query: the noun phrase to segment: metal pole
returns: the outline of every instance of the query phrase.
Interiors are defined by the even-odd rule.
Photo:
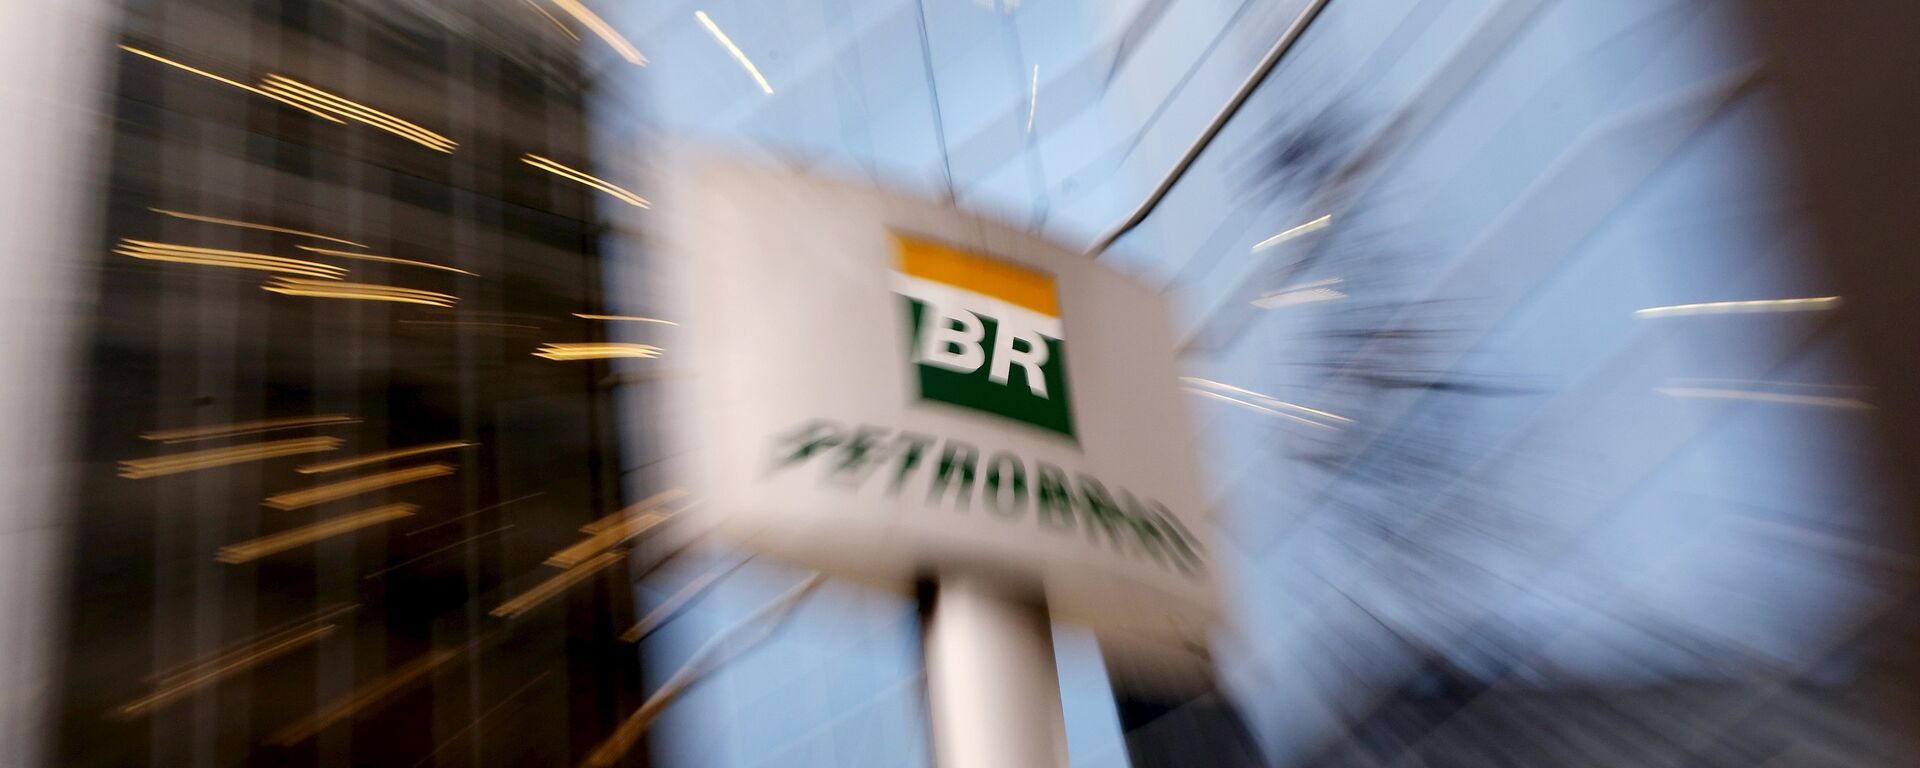
[[[1211,142],[1238,111],[1319,14],[1329,0],[1310,0],[1307,4],[1214,118],[1206,129],[1189,147],[1182,157],[1127,220],[1106,234],[1087,251],[1087,258],[1098,258],[1120,238],[1143,222],[1162,201]]]
[[[1043,603],[989,581],[962,575],[942,576],[922,606],[923,635],[934,764],[940,768],[1064,768],[1068,764],[1057,672],[1054,661],[1050,623]]]

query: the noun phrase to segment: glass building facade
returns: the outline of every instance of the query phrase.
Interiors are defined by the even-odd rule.
[[[1155,213],[1102,257],[1162,288],[1180,313],[1194,413],[1204,427],[1230,619],[1212,650],[1218,680],[1171,694],[1104,666],[1090,634],[1061,626],[1058,649],[1073,764],[1742,764],[1784,754],[1880,763],[1897,753],[1888,726],[1849,707],[1880,661],[1860,651],[1898,597],[1873,542],[1890,509],[1860,474],[1867,403],[1821,300],[1837,292],[1809,262],[1783,161],[1764,61],[1737,2],[1600,3],[1527,0],[1351,0],[1330,3]],[[631,10],[624,19],[663,60],[649,85],[664,131],[818,173],[867,178],[1025,224],[1068,243],[1091,243],[1146,195],[1306,4],[1299,2],[978,3],[823,0],[768,9],[742,2],[700,5],[763,70],[774,92],[762,92],[681,6]],[[907,598],[836,586],[796,613],[784,630],[677,703],[654,731],[662,765],[912,765],[928,761],[913,603]],[[795,583],[802,574],[754,564],[742,567],[644,643],[649,674],[665,675],[707,640]],[[732,561],[719,556],[643,582],[643,606]],[[1803,306],[1694,306],[1799,297]]]

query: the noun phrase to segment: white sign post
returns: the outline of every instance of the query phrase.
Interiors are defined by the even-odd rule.
[[[1048,630],[1048,617],[1130,637],[1201,643],[1215,611],[1208,536],[1187,416],[1179,393],[1168,309],[1150,289],[1056,244],[925,201],[863,187],[716,162],[695,162],[672,177],[677,200],[660,201],[665,266],[686,341],[659,361],[687,371],[675,400],[691,488],[716,531],[761,551],[843,577],[904,589],[931,579],[939,585],[925,629],[937,756],[945,767],[1052,765],[1064,760]],[[1041,685],[1049,702],[1031,709]],[[1053,735],[1031,736],[1037,722]]]

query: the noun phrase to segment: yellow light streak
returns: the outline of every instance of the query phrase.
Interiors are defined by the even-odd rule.
[[[415,456],[473,446],[479,444],[456,440],[428,444],[392,450],[324,463],[304,465],[296,468],[296,472],[303,474],[318,474]]]
[[[1296,237],[1325,228],[1330,225],[1332,215],[1328,214],[1280,232],[1254,245],[1250,251],[1256,252],[1269,248]]]
[[[1842,300],[1839,296],[1697,303],[1646,308],[1635,311],[1635,316],[1645,318],[1694,315],[1777,312],[1819,311],[1837,308]]]
[[[267,507],[282,510],[298,509],[394,486],[453,474],[455,470],[450,464],[428,464],[279,494],[267,498],[263,503]]]
[[[622,559],[626,553],[626,549],[616,549],[598,555],[572,567],[507,601],[490,611],[490,615],[505,618],[512,618],[533,608],[592,576],[602,569]]]
[[[364,710],[369,710],[382,701],[407,688],[447,662],[461,655],[462,650],[453,648],[445,648],[429,652],[335,700],[317,713],[277,732],[270,740],[281,746],[293,746],[338,723],[353,717]]]
[[[293,274],[335,280],[345,275],[348,270],[333,265],[256,253],[214,249],[123,238],[111,251],[114,253],[144,260],[159,261]]]
[[[551,159],[529,153],[523,156],[522,160],[530,165],[605,192],[629,204],[644,208],[650,207],[650,203],[644,199],[619,186],[564,165]]]
[[[150,52],[123,44],[117,46],[123,50],[186,71],[232,86],[255,93],[261,92],[252,86]]]
[[[434,300],[440,303],[458,300],[453,295],[384,284],[362,283],[339,283],[283,278],[275,278],[275,284],[285,283],[290,287],[303,288],[307,287],[343,291],[351,293],[390,297],[394,296]]]
[[[380,128],[433,148],[451,152],[458,144],[449,138],[411,122],[309,84],[279,74],[269,73],[262,86],[374,127]]]
[[[672,326],[678,326],[678,322],[655,318],[638,316],[609,315],[578,313],[573,313],[573,317],[592,320],[654,323]]]
[[[297,618],[275,625],[252,638],[228,645],[197,660],[174,665],[167,669],[153,672],[142,679],[146,682],[159,682],[163,684],[183,680],[220,663],[222,659],[241,653],[247,648],[261,646],[310,628],[327,623],[355,612],[360,606],[356,603],[335,604],[303,618]]]
[[[293,235],[339,243],[357,247],[365,248],[365,245],[352,241],[300,230],[229,219],[187,213],[156,208],[149,208],[150,211],[173,217],[200,222],[260,230]]]
[[[223,437],[239,436],[295,428],[333,426],[360,423],[361,419],[342,414],[324,414],[315,416],[260,420],[202,427],[191,427],[152,431],[139,434],[143,439],[171,444]]]
[[[577,170],[546,157],[528,153],[523,156],[522,161],[535,167],[594,188],[615,196],[625,202],[641,207],[649,207],[649,202],[627,190],[604,180]]]
[[[451,307],[458,301],[457,297],[442,293],[374,284],[318,281],[293,278],[277,278],[262,286],[264,290],[285,295],[350,300],[370,300],[417,304],[440,307]]]
[[[413,516],[420,507],[410,504],[389,504],[284,531],[238,544],[221,547],[215,557],[217,561],[229,564],[243,563],[304,546],[318,541],[398,519]]]
[[[527,4],[548,20],[565,35],[575,41],[581,40],[580,36],[568,27],[559,19],[549,12],[535,0],[526,0]]]
[[[262,89],[281,95],[389,132],[433,149],[451,154],[458,144],[449,138],[408,121],[303,82],[279,74],[269,73],[263,81]]]
[[[345,106],[327,101],[290,87],[268,84],[269,92],[282,95],[287,98],[342,114],[358,122],[389,133],[436,151],[451,154],[457,147],[453,144],[436,141],[432,136],[414,131],[403,125],[393,123],[371,114],[359,113]]]
[[[619,186],[556,162],[548,158],[529,153],[523,156],[522,161],[535,167],[594,188],[613,196],[622,201],[640,208],[647,208],[651,206],[647,200]]]
[[[113,246],[113,252],[148,261],[172,261],[232,269],[253,269],[270,273],[287,273],[291,275],[304,275],[335,280],[346,274],[346,269],[312,261],[303,261],[266,253],[230,252],[220,253],[207,250],[186,250],[169,246],[144,246],[129,241]]]
[[[123,50],[232,86],[239,88],[254,94],[264,96],[296,108],[325,120],[339,124],[345,124],[342,120],[261,89],[136,48],[122,44],[117,46]]]
[[[653,345],[621,343],[546,343],[534,352],[535,356],[554,361],[570,361],[623,358],[636,358],[649,359],[659,357],[663,350]]]
[[[1353,423],[1352,419],[1332,413],[1280,400],[1265,394],[1204,378],[1182,376],[1179,380],[1190,385],[1227,391],[1251,397],[1266,404],[1313,415],[1343,423]]]
[[[158,251],[139,247],[122,246],[111,250],[116,254],[144,260],[235,269],[244,269],[302,275],[326,279],[339,279],[334,274],[316,269],[311,270],[262,260],[231,257],[199,255],[186,252]]]
[[[329,623],[282,637],[275,637],[244,647],[195,669],[161,682],[153,693],[119,708],[118,713],[123,716],[138,716],[193,693],[202,687],[236,673],[244,671],[330,635],[338,629],[338,625]]]
[[[648,60],[622,36],[601,18],[576,0],[553,0],[554,4],[577,20],[606,42],[628,62],[640,66],[646,66]]]
[[[453,267],[427,262],[370,254],[345,251],[300,245],[295,248],[316,253],[352,259],[390,263],[436,269],[477,277],[476,273]]]
[[[1855,398],[1808,395],[1719,388],[1697,388],[1680,387],[1676,388],[1655,388],[1658,393],[1673,397],[1725,399],[1737,399],[1786,404],[1866,410],[1874,408],[1872,404]]]
[[[371,112],[359,110],[357,103],[333,101],[275,80],[263,82],[263,87],[270,93],[282,98],[340,114],[360,123],[385,131],[435,150],[450,154],[456,146],[451,143],[438,140],[438,135],[415,129],[411,124]]]
[[[683,489],[673,488],[656,494],[633,504],[622,510],[589,523],[578,528],[582,533],[596,534],[612,526],[618,525],[634,515],[651,510],[667,502],[683,497],[687,494]]]
[[[343,441],[334,437],[307,437],[173,454],[147,459],[121,461],[119,476],[130,479],[143,479],[286,456],[337,450]]]
[[[602,530],[584,540],[559,551],[544,561],[545,565],[567,568],[577,565],[598,553],[604,551],[652,528],[669,518],[667,514],[649,511]]]
[[[295,268],[332,273],[345,273],[345,268],[314,262],[253,252],[236,251],[178,244],[172,244],[123,238],[115,247],[122,249],[147,254],[198,256],[216,259],[286,265]]]
[[[696,11],[695,16],[715,39],[732,55],[753,78],[765,94],[772,95],[774,90],[757,68],[745,54],[717,25],[704,11]]]

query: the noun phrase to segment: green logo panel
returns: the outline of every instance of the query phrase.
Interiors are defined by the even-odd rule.
[[[1069,437],[1075,436],[1066,381],[1064,344],[1061,340],[1042,336],[1049,355],[1041,366],[1046,398],[1034,393],[1023,366],[1011,366],[1005,384],[990,380],[990,365],[983,364],[970,373],[922,363],[916,363],[920,396],[924,399],[947,403],[1008,418]],[[928,316],[928,304],[910,297],[903,297],[910,320],[908,349],[910,360]],[[975,313],[985,328],[983,348],[990,351],[1000,329],[995,318]]]

